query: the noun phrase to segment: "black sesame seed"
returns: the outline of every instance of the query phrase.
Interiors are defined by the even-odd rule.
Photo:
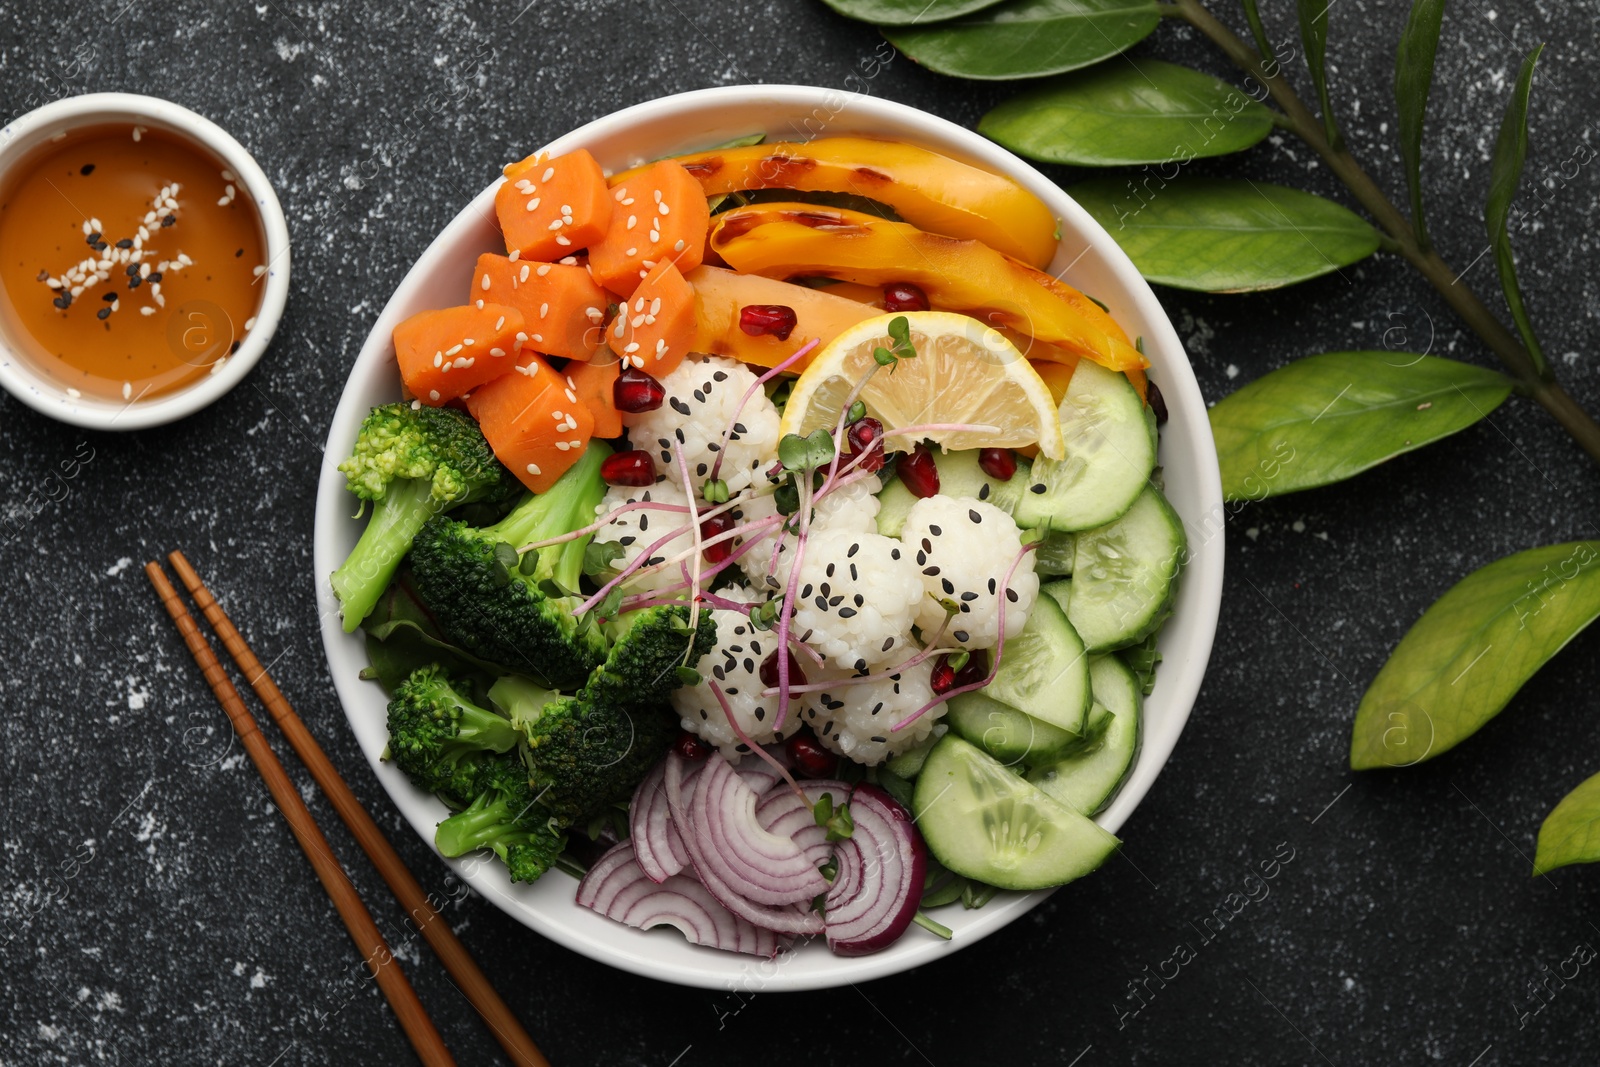
[[[973,591],[968,590],[961,593],[960,600],[964,602],[970,602],[976,600],[979,594]]]
[[[744,434],[748,432],[747,427],[741,422],[736,422],[732,428],[733,433]]]
[[[755,673],[755,664],[752,658],[746,657],[743,661],[743,666],[746,673]]]
[[[853,581],[859,581],[859,574],[856,565],[852,563],[850,566],[850,573]]]
[[[641,514],[638,528],[642,532],[648,530],[648,524],[649,520],[647,514]]]
[[[757,707],[754,711],[754,715],[757,721],[764,721],[765,716],[765,712],[763,708]]]
[[[683,415],[688,416],[692,414],[692,410],[684,401],[676,397],[672,397],[669,402],[673,409]]]
[[[989,594],[994,594],[996,591],[996,580],[991,577],[988,581],[987,586]]]
[[[137,276],[139,271],[139,266],[136,264],[131,264],[125,269],[125,274],[130,277]]]
[[[116,247],[120,249],[129,249],[133,246],[133,242],[131,238],[125,238],[116,242]]]
[[[837,607],[844,599],[843,595],[835,595],[828,600],[829,607]]]
[[[897,548],[891,548],[891,559],[898,561],[901,557],[900,550]]]
[[[168,215],[162,220],[161,225],[163,228],[172,226],[176,224],[177,220],[174,215]]]
[[[149,282],[156,283],[162,281],[162,272],[157,271],[150,274],[147,279]]]
[[[939,525],[930,524],[929,529],[930,533],[935,536],[942,536],[942,530]],[[927,547],[927,540],[924,538],[924,546]]]
[[[113,302],[119,299],[118,295],[114,292],[108,292],[103,295],[102,299],[107,302]]]
[[[832,578],[836,575],[836,564],[831,562],[827,566],[825,570],[827,577]]]
[[[703,391],[699,389],[694,389],[692,395],[699,401],[703,403],[706,399]]]
[[[954,594],[955,588],[952,582],[947,578],[941,578],[941,586],[946,594]]]
[[[713,380],[717,382],[722,382],[726,380],[728,376],[725,372],[719,370],[714,372],[713,376]]]
[[[860,547],[859,543],[853,543],[847,552],[847,558],[853,558],[857,553]],[[895,558],[899,558],[897,554]]]
[[[80,169],[80,174],[84,176],[89,176],[95,169],[96,165],[92,163],[84,164]]]
[[[1031,492],[1041,495],[1045,493],[1048,490],[1044,484],[1036,483],[1029,487]]]
[[[704,476],[708,474],[709,469],[707,464],[703,462],[696,464],[696,471],[698,476]]]
[[[618,543],[625,547],[630,546],[635,543],[636,538],[635,535],[630,534],[620,537]]]
[[[100,232],[96,231],[87,235],[85,239],[86,244],[93,246],[101,241],[102,235]]]
[[[240,248],[236,250],[235,257],[238,258],[242,257],[244,253],[244,248]]]
[[[923,569],[922,573],[927,576],[939,576],[941,569],[938,565],[931,565]]]
[[[1015,589],[1008,588],[1007,593],[1007,600],[1013,603],[1018,602],[1019,597]]]
[[[839,609],[838,615],[841,619],[848,619],[854,617],[857,613],[856,609],[849,607],[843,607]]]
[[[107,319],[111,313],[111,307],[103,307],[96,313],[96,317],[102,321]]]
[[[921,539],[921,547],[924,552],[932,552],[932,547],[930,539],[926,537]]]
[[[867,666],[866,661],[862,658],[858,658],[855,664],[855,669],[862,672],[866,672]]]
[[[980,524],[982,520],[980,513],[974,509],[969,509],[969,517],[974,524]]]
[[[859,608],[864,606],[864,596],[858,593],[854,595],[853,600],[855,606]]]
[[[957,641],[963,643],[969,640],[969,635],[968,631],[962,630],[953,631],[953,635]]]
[[[801,599],[809,599],[813,594],[813,585],[807,582],[801,591]]]
[[[137,289],[141,284],[142,279],[137,276],[134,276],[129,278],[128,287],[130,289]]]
[[[708,714],[706,710],[702,709],[701,708],[700,713],[703,720],[708,720]]]
[[[886,739],[884,737],[875,735],[871,737],[872,741],[879,743],[885,743]]]
[[[990,492],[990,486],[986,481],[980,488],[978,498],[981,501],[985,501],[988,499]]]
[[[817,596],[814,601],[818,610],[821,611],[827,611],[828,607],[828,603],[826,598],[821,596]]]
[[[888,652],[894,644],[895,638],[891,636],[885,639],[881,647],[881,651]]]
[[[53,305],[60,309],[65,310],[70,306],[71,300],[70,293],[64,293],[52,301]]]

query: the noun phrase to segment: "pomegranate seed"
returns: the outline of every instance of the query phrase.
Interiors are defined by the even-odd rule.
[[[775,688],[779,685],[778,651],[774,650],[763,661],[759,670],[759,677],[764,687]],[[790,685],[803,685],[806,681],[806,677],[793,651],[787,649],[788,665],[788,676]]]
[[[883,288],[885,310],[890,312],[923,311],[929,310],[931,305],[924,291],[918,286],[911,283],[902,282],[886,284]]]
[[[1147,401],[1152,410],[1158,425],[1164,425],[1168,419],[1168,409],[1162,393],[1152,380],[1147,387]]]
[[[693,761],[704,760],[710,754],[710,746],[693,734],[683,731],[678,736],[673,745],[673,750],[682,758]]]
[[[727,532],[734,528],[734,522],[730,514],[720,514],[704,520],[699,526],[702,539],[709,540]],[[703,550],[703,556],[708,563],[717,564],[726,560],[732,554],[733,544],[732,539],[707,546]]]
[[[991,477],[1003,481],[1009,481],[1014,476],[1016,469],[1015,457],[1010,449],[1000,448],[984,448],[979,451],[979,464],[982,470]]]
[[[930,685],[935,695],[942,695],[954,687],[955,670],[947,663],[947,657],[941,657],[933,669],[930,676]]]
[[[740,310],[740,329],[750,336],[770,335],[784,341],[789,337],[797,322],[796,312],[791,307],[784,305],[745,305]]]
[[[940,477],[932,452],[926,444],[918,444],[914,450],[901,458],[897,467],[898,476],[908,489],[917,497],[926,498],[937,494],[940,489]]]
[[[806,731],[791,736],[786,743],[786,751],[795,767],[805,776],[814,779],[831,778],[837,773],[839,758],[836,754],[824,748],[816,738]]]
[[[846,459],[851,461],[862,452],[869,453],[859,464],[858,469],[870,471],[879,471],[885,464],[886,458],[883,445],[883,428],[880,421],[870,416],[864,416],[851,425],[847,434],[847,440],[850,447]]]
[[[930,685],[934,693],[941,695],[955,689],[962,688],[981,682],[987,677],[988,667],[987,658],[982,652],[970,654],[966,663],[957,671],[950,663],[950,655],[941,656],[931,672]]]
[[[616,486],[643,487],[655,484],[657,474],[654,460],[650,453],[636,449],[615,453],[604,460],[601,466],[601,476],[606,483]]]
[[[657,409],[665,402],[665,390],[659,381],[644,371],[630,367],[622,370],[613,386],[613,401],[618,410],[629,413],[640,413]]]

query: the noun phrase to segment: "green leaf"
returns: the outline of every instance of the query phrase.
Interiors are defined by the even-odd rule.
[[[1329,11],[1334,0],[1297,0],[1298,13],[1302,42],[1312,80],[1318,96],[1320,110],[1328,140],[1336,150],[1341,147],[1341,138],[1332,112],[1327,80],[1325,61]]]
[[[1234,87],[1212,76],[1174,64],[1145,59],[1137,63],[1106,64],[1065,76],[1008,99],[982,118],[977,131],[1019,154],[1047,162],[1087,166],[1168,163],[1227,154],[1249,148],[1267,136],[1273,125],[1272,111]]]
[[[1600,861],[1600,774],[1588,779],[1566,796],[1546,818],[1539,833],[1533,874],[1537,876],[1563,866]]]
[[[1001,0],[823,0],[834,11],[848,17],[882,26],[897,26],[928,23],[975,12],[996,5]]]
[[[1600,614],[1600,542],[1574,542],[1533,549],[1498,560],[1468,575],[1435,602],[1406,634],[1363,697],[1356,715],[1351,744],[1351,766],[1357,770],[1410,765],[1439,755],[1466,739],[1496,715],[1534,673]]]
[[[1315,278],[1361,260],[1377,249],[1380,237],[1372,226],[1339,204],[1301,191],[1249,180],[1190,178],[1173,182],[1151,176],[1138,181],[1115,178],[1095,179],[1070,188],[1069,193],[1106,228],[1148,280],[1180,288],[1214,292],[1241,292],[1275,288]]]
[[[1507,398],[1514,383],[1498,372],[1446,359],[1386,351],[1356,351],[1321,354],[1299,359],[1241,388],[1212,407],[1209,414],[1221,467],[1224,496],[1230,500],[1256,500],[1342,481],[1392,458],[1472,426]]]
[[[1247,22],[1250,28],[1259,53],[1263,60],[1270,60],[1275,54],[1267,36],[1258,11],[1257,0],[1241,0]]]
[[[1510,243],[1508,220],[1511,206],[1521,177],[1527,150],[1527,113],[1532,74],[1543,48],[1541,44],[1524,61],[1510,102],[1503,118],[1492,159],[1491,180],[1485,215],[1488,232],[1503,290],[1513,318],[1537,370],[1543,373],[1547,364],[1524,306]]]
[[[1085,67],[1122,52],[1150,34],[1161,20],[1157,0],[1011,0],[946,22],[885,30],[883,35],[911,60],[938,73],[981,80],[1015,79],[1061,73]]]
[[[679,664],[675,669],[677,679],[680,685],[689,686],[697,686],[703,681],[699,672],[695,668]]]
[[[1410,195],[1412,223],[1420,245],[1425,249],[1429,247],[1424,218],[1420,170],[1422,137],[1437,48],[1446,0],[1414,0],[1409,18],[1401,38],[1397,55],[1394,89],[1397,107],[1399,142]]]

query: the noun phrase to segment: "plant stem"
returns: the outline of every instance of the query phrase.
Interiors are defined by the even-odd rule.
[[[1266,58],[1215,17],[1199,0],[1174,0],[1178,15],[1216,44],[1234,64],[1265,87],[1286,119],[1278,124],[1292,132],[1317,153],[1374,220],[1388,240],[1384,243],[1410,262],[1514,375],[1521,391],[1541,404],[1596,463],[1600,463],[1600,425],[1564,390],[1547,367],[1541,371],[1525,346],[1484,304],[1435,250],[1422,247],[1411,225],[1348,151],[1329,142],[1323,125],[1290,86],[1275,63],[1269,75]]]

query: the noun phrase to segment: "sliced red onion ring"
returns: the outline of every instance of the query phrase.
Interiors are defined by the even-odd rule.
[[[658,762],[636,789],[629,808],[630,837],[634,844],[637,862],[646,875],[654,882],[661,883],[684,870],[689,861],[687,851],[671,818],[664,786],[666,761]]]
[[[636,859],[633,842],[625,841],[608,850],[592,867],[580,883],[576,897],[577,903],[619,922],[642,930],[664,925],[676,928],[690,943],[773,958],[781,946],[780,938],[772,931],[758,927],[726,910],[705,887],[687,875],[675,875],[658,884],[649,878]]]
[[[707,868],[742,897],[759,904],[782,905],[805,903],[828,891],[828,884],[791,836],[775,834],[762,827],[755,814],[757,794],[722,755],[712,753],[698,779],[688,808],[689,822],[682,829],[697,870],[705,880]]]
[[[804,906],[773,907],[757,904],[744,898],[716,875],[704,860],[705,849],[696,834],[681,835],[698,879],[725,908],[757,926],[784,934],[811,935],[823,932],[822,916]],[[695,789],[684,781],[690,775],[701,770],[705,765],[691,763],[675,753],[667,756],[663,786],[674,823],[681,827],[690,826],[687,801]]]
[[[834,845],[826,839],[826,828],[816,823],[813,808],[824,793],[831,794],[835,806],[847,802],[851,789],[850,785],[840,781],[819,779],[801,781],[799,785],[806,798],[805,803],[785,784],[774,787],[759,799],[756,811],[758,821],[769,831],[780,836],[788,836],[801,848],[808,862],[818,868],[833,856]]]
[[[855,787],[849,802],[854,829],[851,837],[836,843],[834,856],[840,870],[826,900],[826,935],[830,947],[837,955],[854,956],[877,952],[897,940],[913,920],[921,900],[926,866],[926,848],[907,811],[880,788],[863,782]]]

